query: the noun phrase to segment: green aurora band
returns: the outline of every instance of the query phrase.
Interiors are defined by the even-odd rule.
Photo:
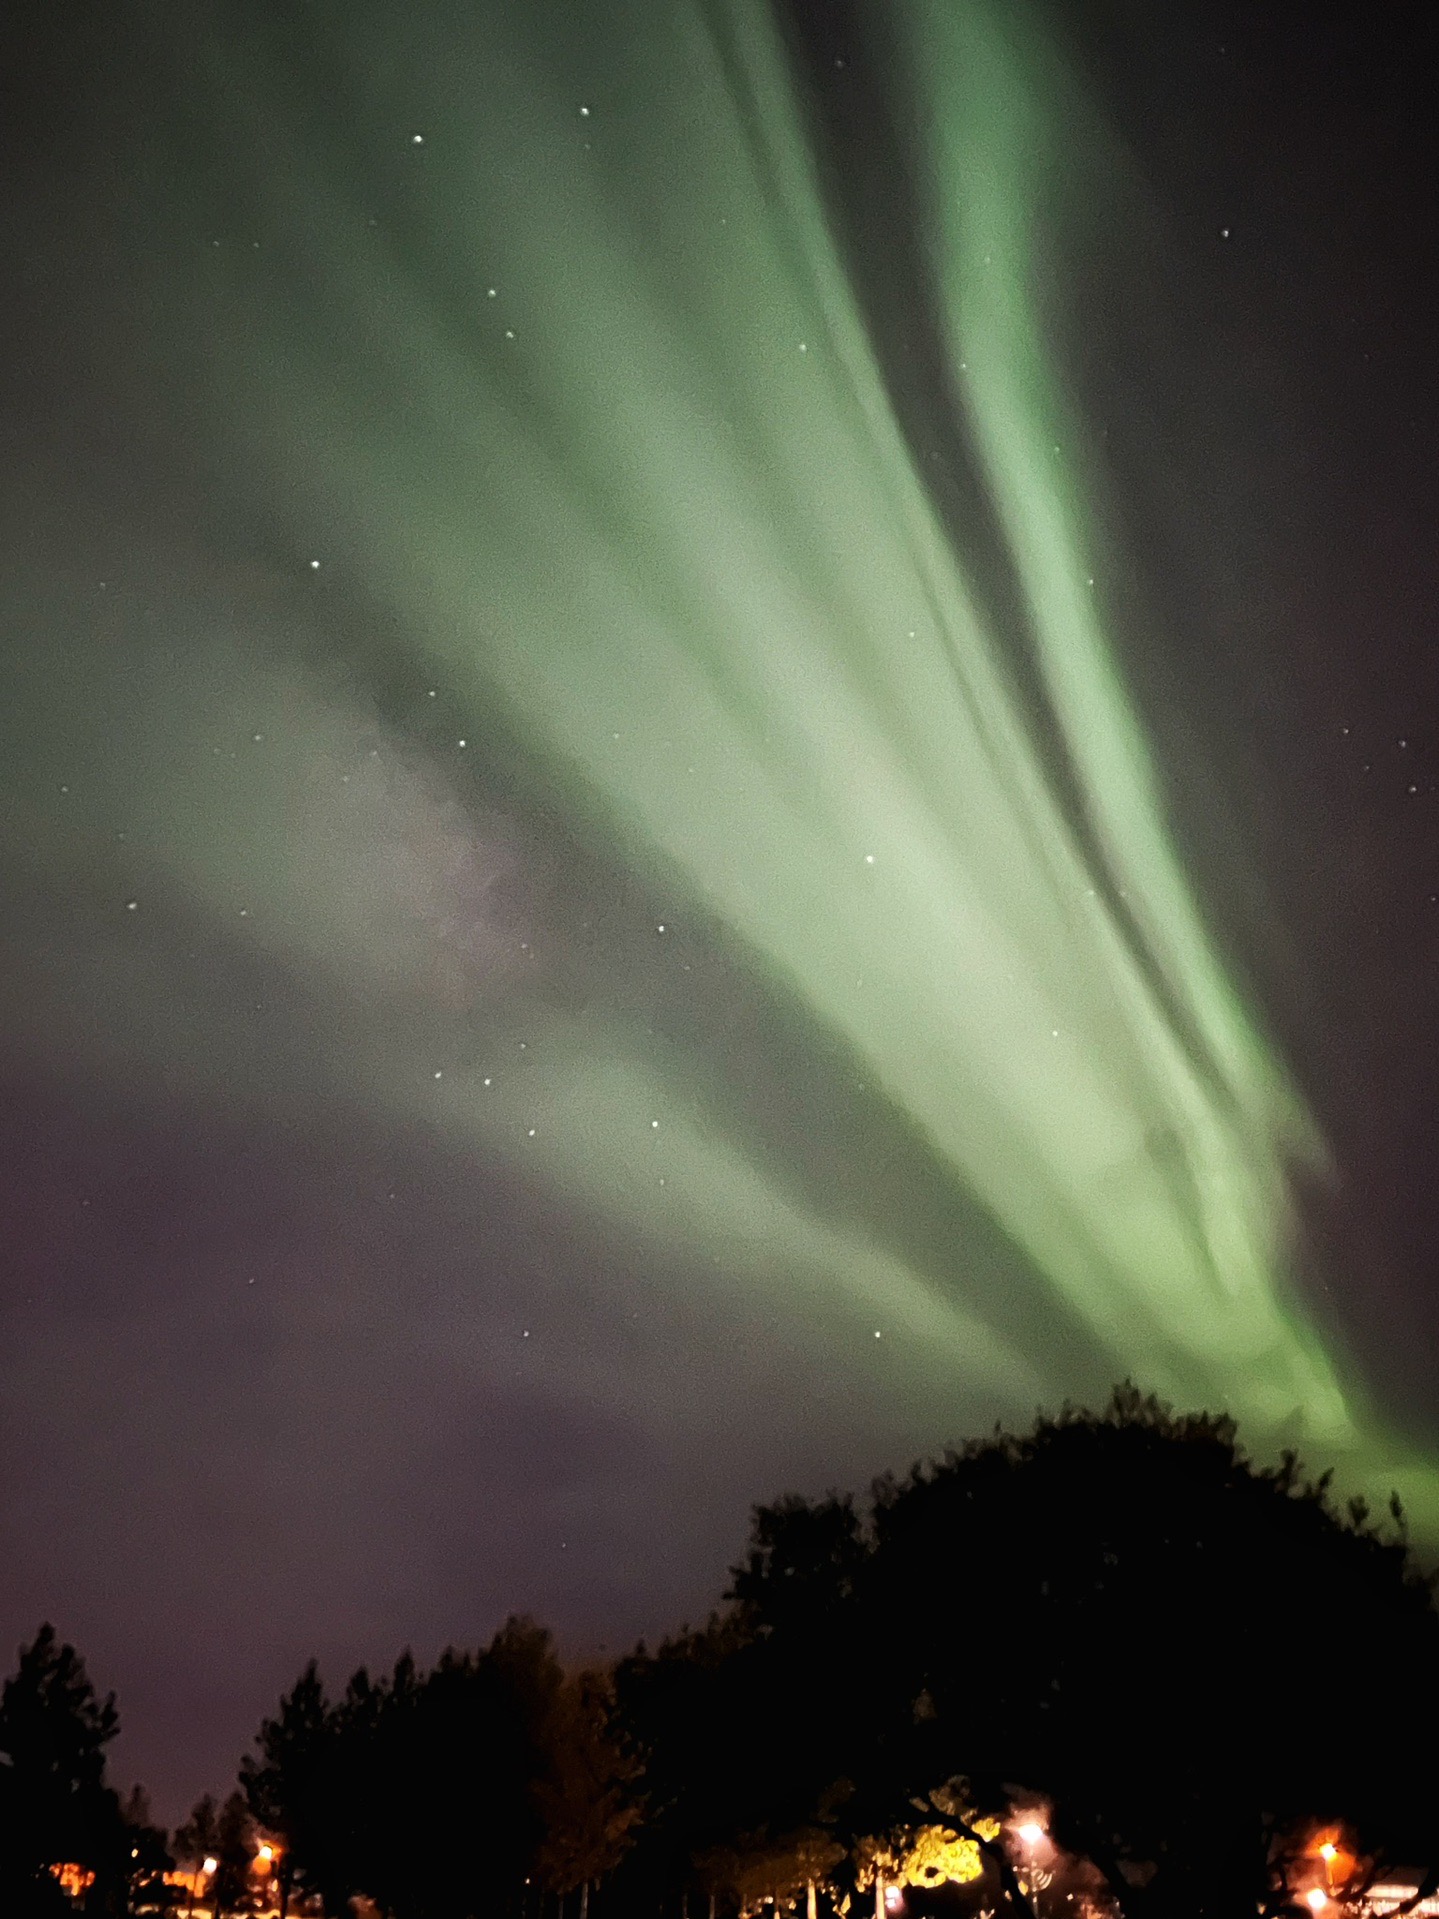
[[[1439,1528],[1431,1469],[1388,1438],[1329,1353],[1291,1283],[1294,1170],[1325,1163],[1316,1130],[1208,935],[1168,830],[1163,793],[1105,630],[1106,541],[1088,504],[1100,480],[1046,331],[1044,226],[1077,171],[1111,164],[1072,79],[1041,30],[1008,5],[913,3],[893,11],[892,82],[912,143],[927,265],[983,514],[973,542],[1000,551],[1022,630],[1012,631],[919,468],[831,213],[792,50],[752,0],[622,0],[610,7],[362,9],[313,1],[270,44],[209,41],[205,141],[260,241],[218,249],[207,346],[221,444],[273,494],[318,596],[345,589],[402,633],[417,676],[460,718],[442,760],[447,781],[499,764],[659,903],[648,936],[661,944],[700,924],[742,956],[750,979],[844,1065],[856,1101],[855,1162],[833,1179],[863,1189],[863,1115],[887,1141],[903,1139],[953,1197],[954,1234],[919,1243],[820,1192],[747,1107],[714,1034],[656,1035],[641,995],[615,989],[487,1008],[484,1044],[421,1072],[413,1028],[369,1049],[362,1096],[519,1161],[645,1244],[707,1250],[719,1287],[809,1286],[815,1308],[914,1334],[967,1396],[1006,1412],[1090,1383],[1035,1331],[1047,1314],[1108,1366],[1185,1403],[1226,1404],[1261,1448],[1290,1441],[1373,1492],[1397,1485],[1426,1533]],[[317,963],[333,945],[330,890],[364,881],[305,863],[297,821],[277,815],[267,830],[289,848],[249,937]],[[237,877],[221,856],[183,882],[217,912]],[[499,1032],[529,1036],[523,1075],[496,1076]],[[366,218],[399,178],[405,218]],[[1027,1282],[1036,1300],[1026,1321],[1007,1294]]]

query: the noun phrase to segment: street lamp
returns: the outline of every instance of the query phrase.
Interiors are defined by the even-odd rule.
[[[187,1903],[187,1919],[192,1919],[195,1895],[199,1888],[196,1880],[212,1876],[218,1870],[218,1862],[216,1858],[206,1855],[203,1860],[198,1874],[192,1873],[189,1884],[189,1897]]]
[[[1040,1893],[1053,1882],[1054,1873],[1042,1866],[1041,1861],[1053,1855],[1047,1826],[1031,1812],[1010,1829],[1023,1851],[1023,1878],[1020,1883],[1026,1896],[1031,1900],[1035,1914],[1039,1915],[1041,1910]]]

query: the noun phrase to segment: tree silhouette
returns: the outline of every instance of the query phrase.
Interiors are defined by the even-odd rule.
[[[1126,1384],[1099,1415],[1068,1409],[1019,1436],[1000,1433],[876,1487],[868,1522],[849,1498],[786,1499],[755,1509],[749,1550],[734,1571],[725,1609],[708,1624],[620,1662],[616,1685],[626,1728],[644,1763],[645,1823],[622,1876],[635,1899],[694,1889],[749,1904],[762,1884],[784,1901],[786,1847],[805,1831],[845,1847],[850,1892],[902,1881],[923,1890],[983,1866],[984,1900],[1031,1913],[1036,1872],[1013,1831],[984,1823],[1020,1801],[1053,1805],[1050,1843],[1086,1904],[1115,1904],[1134,1919],[1191,1919],[1285,1904],[1294,1894],[1286,1859],[1304,1851],[1318,1821],[1349,1819],[1353,1845],[1370,1859],[1439,1858],[1439,1763],[1423,1754],[1412,1769],[1374,1758],[1406,1751],[1439,1702],[1439,1630],[1429,1585],[1411,1563],[1398,1509],[1379,1527],[1360,1503],[1340,1512],[1292,1456],[1269,1468],[1250,1461],[1225,1417],[1176,1414]],[[1404,1684],[1360,1683],[1364,1658],[1383,1648]]]
[[[249,1807],[284,1843],[285,1870],[334,1910],[364,1893],[391,1919],[533,1918],[533,1881],[560,1899],[603,1879],[606,1911],[687,1910],[691,1898],[744,1911],[883,1908],[887,1887],[925,1903],[969,1882],[976,1902],[1021,1919],[1071,1906],[1136,1919],[1273,1919],[1342,1854],[1321,1865],[1316,1834],[1341,1828],[1349,1879],[1401,1857],[1439,1860],[1439,1759],[1411,1737],[1439,1707],[1439,1627],[1430,1587],[1411,1562],[1397,1506],[1382,1526],[1358,1503],[1341,1512],[1293,1458],[1257,1466],[1223,1416],[1178,1414],[1125,1385],[1099,1415],[1068,1409],[1021,1435],[996,1434],[876,1487],[867,1513],[850,1496],[788,1497],[755,1509],[748,1548],[710,1622],[620,1660],[611,1678],[564,1675],[545,1631],[512,1619],[480,1653],[449,1651],[425,1674],[406,1656],[377,1681],[360,1671],[332,1705],[311,1665],[262,1732],[243,1774]]]
[[[548,1633],[529,1620],[514,1618],[479,1655],[448,1650],[413,1695],[409,1711],[393,1720],[388,1775],[394,1780],[395,1848],[388,1880],[375,1894],[402,1919],[467,1919],[481,1903],[516,1899],[535,1869],[542,1829],[535,1790],[545,1771],[544,1734],[564,1679]]]
[[[166,1911],[177,1902],[176,1889],[166,1883],[165,1874],[176,1863],[166,1843],[165,1831],[156,1823],[148,1795],[143,1786],[136,1784],[121,1803],[120,1814],[126,1850],[127,1913],[157,1913]]]
[[[67,1862],[94,1876],[84,1895],[85,1911],[97,1914],[123,1911],[129,1850],[116,1796],[104,1783],[105,1750],[120,1729],[113,1694],[101,1700],[88,1676],[83,1659],[47,1623],[18,1655],[18,1668],[0,1691],[0,1888],[4,1911],[26,1916],[74,1910],[60,1895],[51,1868]]]
[[[258,1752],[242,1759],[239,1778],[248,1806],[259,1825],[283,1841],[278,1870],[282,1913],[286,1913],[294,1886],[318,1895],[327,1910],[343,1911],[350,1892],[345,1857],[345,1748],[315,1663],[311,1660],[290,1692],[282,1697],[278,1716],[263,1722],[257,1740]]]
[[[196,1875],[202,1874],[207,1861],[213,1859],[218,1870],[220,1841],[220,1811],[218,1803],[212,1794],[206,1793],[193,1806],[189,1818],[178,1827],[173,1836],[173,1850],[176,1861],[190,1873],[193,1886]],[[187,1910],[193,1910],[193,1897],[187,1900]],[[205,1890],[208,1898],[211,1889],[207,1886]]]
[[[702,1630],[682,1630],[651,1653],[641,1646],[616,1669],[617,1702],[626,1737],[643,1764],[644,1822],[622,1876],[631,1903],[691,1889],[704,1899],[750,1905],[761,1896],[786,1898],[827,1882],[835,1862],[835,1809],[852,1791],[857,1720],[855,1689],[864,1675],[849,1643],[856,1628],[856,1593],[870,1551],[863,1523],[850,1496],[831,1495],[814,1502],[791,1496],[754,1510],[749,1550],[733,1571],[725,1605]]]
[[[628,1909],[651,1904],[691,1888],[705,1897],[722,1889],[713,1865],[720,1849],[734,1845],[757,1824],[747,1763],[754,1741],[748,1689],[749,1669],[741,1662],[753,1641],[747,1625],[731,1610],[696,1630],[683,1629],[651,1652],[642,1645],[618,1665],[615,1676],[618,1721],[643,1770],[644,1817],[632,1853],[621,1868],[622,1902]]]
[[[757,1914],[768,1904],[777,1912],[794,1911],[803,1905],[807,1919],[816,1919],[819,1893],[835,1891],[832,1876],[845,1859],[845,1848],[822,1828],[808,1827],[777,1834],[742,1834],[697,1856],[695,1865],[705,1890],[725,1899],[743,1915]]]
[[[535,1804],[543,1828],[536,1855],[536,1870],[541,1883],[560,1898],[577,1889],[580,1894],[580,1919],[588,1919],[589,1888],[616,1870],[629,1849],[642,1811],[632,1790],[640,1768],[626,1749],[615,1725],[613,1689],[607,1675],[586,1670],[566,1679],[555,1697],[544,1730],[545,1770],[535,1785]]]
[[[255,1824],[243,1793],[237,1790],[228,1795],[220,1809],[216,1825],[216,1871],[213,1890],[213,1919],[220,1919],[240,1906],[246,1893],[255,1856]]]
[[[281,1840],[281,1874],[339,1912],[356,1894],[370,1899],[395,1919],[466,1919],[480,1907],[513,1908],[536,1869],[545,1828],[539,1802],[543,1784],[560,1790],[547,1748],[550,1729],[564,1719],[559,1705],[566,1685],[548,1633],[528,1620],[513,1617],[478,1654],[448,1649],[428,1674],[420,1674],[408,1653],[379,1681],[357,1671],[339,1702],[330,1704],[313,1663],[260,1731],[257,1751],[241,1765],[246,1801],[259,1822]],[[571,1834],[577,1859],[582,1837],[593,1853],[604,1834]]]
[[[1096,1863],[1124,1911],[1151,1919],[1199,1919],[1282,1899],[1270,1857],[1287,1832],[1319,1816],[1348,1817],[1373,1851],[1439,1857],[1435,1758],[1419,1752],[1401,1767],[1375,1755],[1407,1753],[1439,1702],[1439,1629],[1428,1584],[1412,1568],[1400,1527],[1384,1533],[1358,1503],[1341,1516],[1291,1456],[1272,1469],[1255,1466],[1239,1447],[1232,1421],[1208,1415],[1178,1416],[1126,1385],[1099,1417],[1068,1410],[1020,1439],[1000,1434],[879,1490],[873,1551],[859,1608],[860,1637],[876,1664],[870,1696],[883,1706],[871,1730],[895,1795],[964,1772],[990,1806],[1001,1806],[1016,1783],[1050,1799],[1057,1842]]]

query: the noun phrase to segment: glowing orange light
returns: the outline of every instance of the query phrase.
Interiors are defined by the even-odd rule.
[[[1336,1845],[1331,1842],[1326,1842],[1319,1847],[1320,1855],[1327,1863],[1337,1857],[1338,1849]]]
[[[1037,1844],[1047,1836],[1045,1828],[1037,1822],[1029,1821],[1016,1828],[1018,1837],[1028,1845],[1032,1846]]]
[[[1329,1902],[1328,1896],[1320,1887],[1313,1887],[1305,1895],[1305,1899],[1312,1911],[1319,1913]]]
[[[267,1863],[273,1860],[274,1856],[274,1850],[272,1846],[266,1843],[259,1846],[257,1855],[260,1860]]]
[[[207,1856],[204,1860],[202,1866],[202,1870],[204,1874],[209,1875],[214,1874],[218,1868],[218,1860],[212,1856]]]
[[[49,1870],[68,1896],[77,1900],[83,1897],[96,1880],[94,1871],[76,1863],[65,1862],[50,1865]]]

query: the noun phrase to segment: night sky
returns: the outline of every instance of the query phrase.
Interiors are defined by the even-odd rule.
[[[1291,1442],[1350,1489],[1403,1490],[1419,1538],[1439,1548],[1435,1148],[1439,932],[1439,506],[1433,9],[975,4],[725,0],[28,1],[3,21],[0,1057],[3,1444],[0,1650],[51,1618],[120,1698],[119,1779],[144,1778],[169,1819],[228,1780],[260,1717],[312,1653],[328,1672],[484,1640],[510,1610],[533,1611],[579,1656],[704,1615],[761,1497],[845,1485],[1129,1374],[1181,1404],[1229,1407],[1261,1454]]]

